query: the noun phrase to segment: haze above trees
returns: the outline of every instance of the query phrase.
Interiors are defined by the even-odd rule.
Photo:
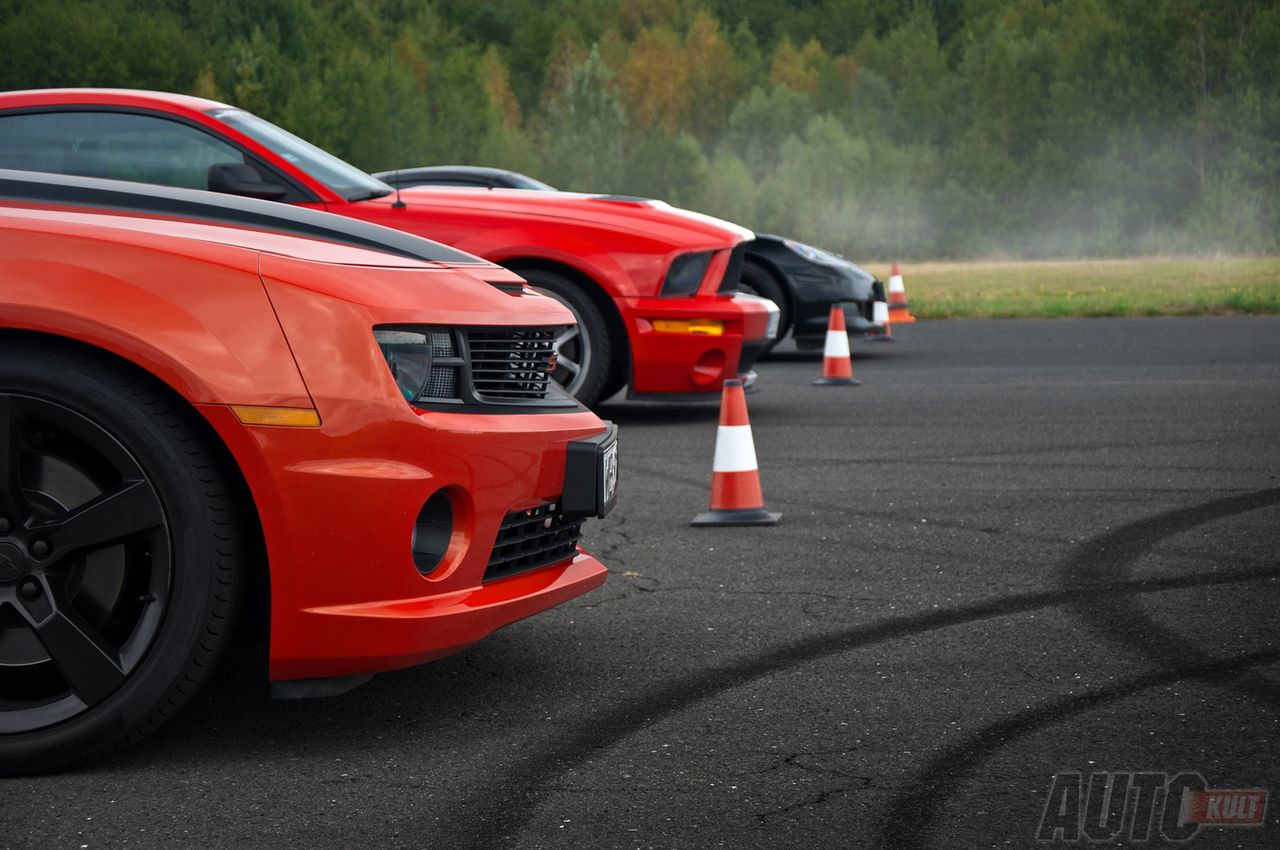
[[[0,81],[6,89],[74,85],[151,88],[200,94],[250,109],[368,170],[449,162],[491,165],[522,171],[564,189],[647,195],[834,249],[856,258],[1103,255],[1195,251],[1265,252],[1280,247],[1280,3],[1249,0],[813,0],[784,3],[767,0],[333,0],[0,0]]]

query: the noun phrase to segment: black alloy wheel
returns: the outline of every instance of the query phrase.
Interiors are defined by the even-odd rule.
[[[0,774],[51,771],[134,741],[167,719],[193,694],[222,648],[236,603],[240,555],[238,511],[230,504],[230,489],[191,412],[146,378],[100,354],[39,338],[0,338]]]

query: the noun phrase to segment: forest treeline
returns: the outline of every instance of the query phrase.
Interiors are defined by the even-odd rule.
[[[794,236],[858,257],[1072,256],[1204,251],[1265,252],[1280,250],[1280,3],[1252,0],[448,0],[0,0],[0,85],[7,89],[69,85],[124,86],[197,93],[253,110],[368,170],[441,163],[487,164],[525,172],[562,188],[646,195],[722,216],[759,230]]]

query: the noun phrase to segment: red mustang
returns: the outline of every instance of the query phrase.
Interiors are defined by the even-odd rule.
[[[395,191],[386,184],[260,118],[227,105],[188,96],[129,90],[67,89],[0,93],[0,167],[110,178],[210,190],[309,206],[399,229],[445,243],[507,267],[568,307],[578,322],[558,339],[556,381],[589,405],[629,384],[633,397],[715,397],[723,380],[747,372],[776,331],[780,313],[771,302],[736,292],[746,242],[754,234],[733,224],[649,200],[617,196],[496,191],[483,193],[435,187]]]
[[[269,616],[269,674],[277,697],[321,696],[346,690],[377,672],[419,663],[459,650],[499,628],[602,584],[606,569],[576,546],[585,518],[607,514],[617,495],[617,432],[549,381],[554,339],[573,319],[558,302],[527,290],[510,272],[407,234],[309,210],[203,192],[0,170],[0,774],[53,769],[130,744],[170,717],[204,680],[228,638],[236,612]]]

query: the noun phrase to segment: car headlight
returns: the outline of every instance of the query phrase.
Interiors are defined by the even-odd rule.
[[[787,248],[798,255],[811,262],[823,265],[834,266],[846,265],[848,261],[835,254],[809,245],[791,240],[783,240]]]
[[[375,328],[373,334],[403,397],[411,403],[423,399],[453,398],[456,393],[458,369],[461,364],[454,335],[450,330],[430,328],[413,329],[391,328]],[[450,362],[436,364],[441,360]]]
[[[714,252],[694,252],[680,255],[673,260],[662,286],[661,293],[662,297],[677,297],[693,295],[699,287]]]

